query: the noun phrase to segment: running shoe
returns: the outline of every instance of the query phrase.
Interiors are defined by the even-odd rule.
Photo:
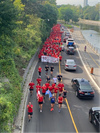
[[[50,111],[53,111],[55,109],[51,108]]]
[[[42,110],[39,111],[42,112]]]

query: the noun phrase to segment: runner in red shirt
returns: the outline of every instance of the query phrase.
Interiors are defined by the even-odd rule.
[[[40,65],[38,68],[39,77],[41,77],[41,73],[42,69]]]
[[[59,111],[58,112],[62,111],[61,110],[61,108],[63,101],[63,96],[62,98],[61,94],[59,94],[58,101],[59,107]]]
[[[45,99],[45,93],[47,89],[46,88],[45,84],[43,84],[42,88],[41,86],[42,90],[43,99]]]
[[[33,111],[33,106],[30,101],[28,105],[27,104],[28,112],[28,117],[29,121],[28,119],[29,122],[31,117],[32,119]]]
[[[40,109],[40,112],[42,112],[43,100],[43,96],[40,94],[39,98],[38,96],[38,101]]]
[[[62,82],[58,84],[59,92],[61,93],[63,91],[64,85]]]
[[[32,97],[34,86],[35,85],[32,81],[29,83],[30,89],[29,87],[30,91],[30,93]]]
[[[51,85],[48,83],[49,82],[45,83],[47,91],[49,89],[47,88]]]
[[[48,88],[51,93],[53,93],[53,88],[54,87],[50,86]]]
[[[38,83],[36,86],[36,94],[39,90],[40,92],[41,87]]]
[[[41,52],[38,56],[39,60],[40,62],[41,60]]]
[[[56,84],[54,83],[52,83],[52,84],[53,90]]]
[[[40,77],[38,77],[37,80],[37,84],[41,85],[41,81],[42,81]]]
[[[60,63],[62,60],[62,56],[60,54],[59,57]]]

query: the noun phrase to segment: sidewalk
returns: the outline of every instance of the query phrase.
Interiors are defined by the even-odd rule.
[[[100,90],[100,58],[99,56],[92,48],[87,42],[83,36],[79,28],[75,27],[74,28],[74,32],[72,33],[72,37],[73,37],[77,46],[77,48],[79,52],[79,54],[81,57],[85,66],[88,71],[89,76],[92,77],[92,78],[95,82],[97,85],[96,85]],[[86,52],[84,52],[84,47],[86,46],[87,48]],[[89,73],[91,72],[91,68],[93,67],[93,74]]]

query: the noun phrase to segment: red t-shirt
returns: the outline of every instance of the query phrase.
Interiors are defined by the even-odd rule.
[[[55,85],[55,84],[54,82],[52,85],[53,89]]]
[[[41,87],[40,85],[36,85],[36,92],[40,91]]]
[[[42,70],[41,66],[39,69],[38,67],[38,71],[41,72]]]
[[[31,113],[33,112],[33,108],[30,108],[34,106],[31,104],[31,107],[28,105],[27,104],[28,112]]]
[[[50,91],[53,91],[53,87],[51,86],[48,87]]]
[[[41,96],[39,96],[38,102],[43,102],[43,96],[39,97]]]
[[[59,95],[58,99],[58,103],[62,103],[63,101],[63,97],[60,97]]]
[[[62,56],[59,56],[59,59],[62,60]]]
[[[57,93],[58,92],[58,88],[56,87],[54,87],[54,93]]]
[[[35,84],[32,82],[29,83],[30,89],[33,89]]]
[[[40,84],[42,80],[39,78],[37,80],[38,84]]]
[[[36,89],[37,88],[41,89],[41,86],[40,85],[36,85]]]
[[[61,91],[62,93],[64,86],[64,84],[60,83],[58,85],[60,93]]]
[[[42,93],[45,93],[46,91],[46,86],[42,86]]]
[[[48,88],[50,84],[49,83],[45,83],[46,87]]]

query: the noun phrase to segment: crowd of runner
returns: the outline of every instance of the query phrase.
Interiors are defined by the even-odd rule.
[[[53,77],[53,72],[54,68],[52,64],[50,67],[50,74],[52,75],[50,76],[48,76],[49,67],[47,64],[44,69],[45,69],[46,80],[45,84],[41,84],[42,81],[41,76],[42,69],[40,65],[38,68],[38,75],[39,73],[37,80],[36,78],[37,83],[36,85],[31,81],[29,84],[30,94],[32,97],[33,91],[36,87],[36,95],[37,101],[39,105],[40,109],[40,112],[42,112],[43,103],[45,103],[45,95],[49,95],[49,99],[51,103],[51,107],[50,111],[53,111],[54,109],[54,105],[57,104],[59,105],[59,109],[58,112],[62,111],[61,110],[61,108],[63,101],[65,101],[67,94],[66,88],[65,90],[64,88],[64,84],[62,82],[62,75],[60,73],[56,76]],[[30,101],[28,105],[27,106],[28,110],[29,122],[30,120],[30,119],[32,116],[33,109],[32,111],[33,106]],[[51,81],[51,77],[53,81],[52,83]],[[58,93],[58,98],[57,96]]]
[[[61,107],[64,100],[66,100],[66,98],[67,92],[65,88],[64,90],[64,84],[62,82],[62,75],[60,73],[56,76],[53,77],[54,66],[52,65],[50,66],[46,65],[44,69],[45,69],[46,80],[44,84],[41,84],[42,81],[41,76],[42,69],[40,65],[38,68],[38,78],[36,80],[37,84],[35,85],[32,81],[29,83],[30,95],[32,96],[34,88],[36,88],[36,96],[38,104],[39,104],[40,112],[42,112],[43,107],[43,103],[45,103],[45,96],[48,95],[49,95],[49,99],[51,103],[51,106],[50,111],[53,111],[54,109],[54,105],[57,104],[58,104],[59,107],[58,112],[62,111],[61,110]],[[62,33],[60,30],[60,24],[58,24],[52,28],[52,31],[49,38],[48,37],[44,44],[42,49],[40,51],[38,56],[39,58],[39,60],[41,60],[41,56],[43,55],[55,57],[59,57],[60,62],[62,59],[62,57],[60,53],[61,52],[61,48],[60,45],[62,45],[61,39]],[[28,110],[28,114],[29,122],[32,117],[33,111],[33,106],[30,101],[28,105],[27,106]],[[48,72],[50,69],[50,75],[49,77]],[[51,76],[53,81],[52,83],[51,81]]]

